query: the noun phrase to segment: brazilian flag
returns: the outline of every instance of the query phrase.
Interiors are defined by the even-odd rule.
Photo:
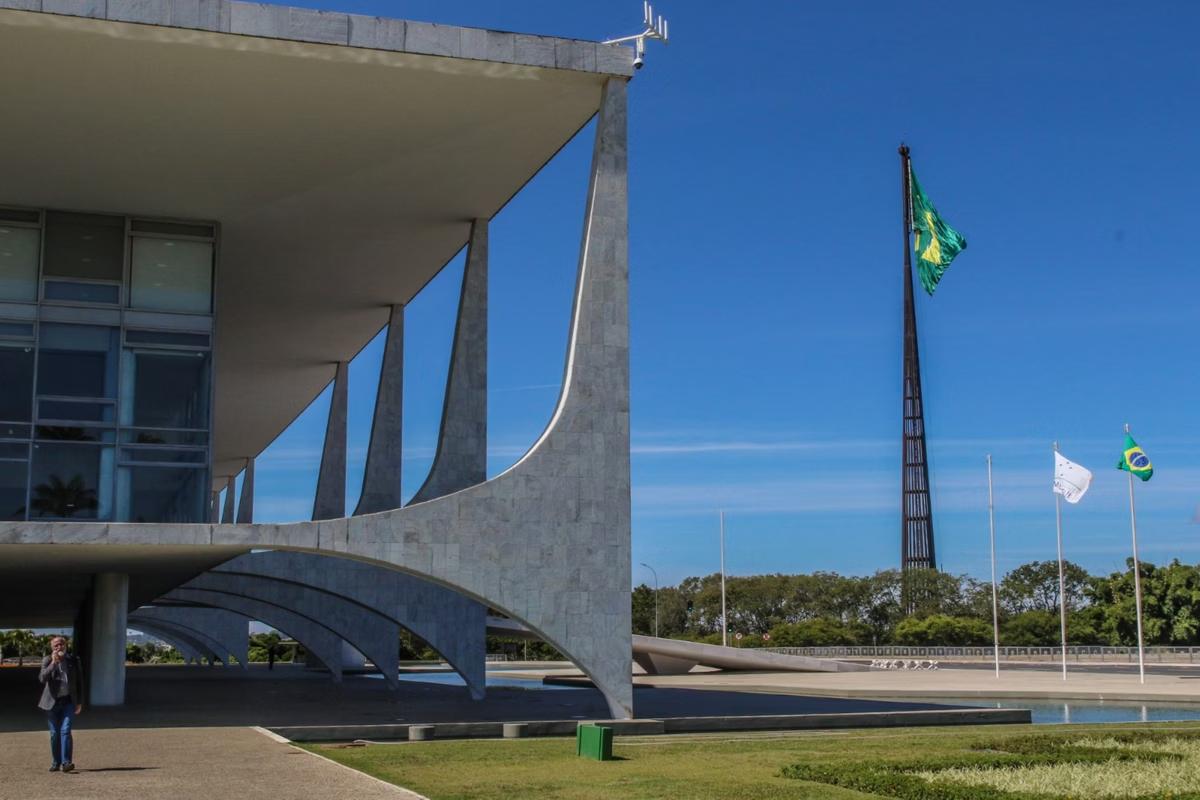
[[[1153,476],[1153,467],[1151,461],[1130,435],[1126,432],[1124,451],[1121,459],[1117,464],[1118,469],[1126,470],[1144,481],[1148,481]]]
[[[926,196],[910,166],[910,181],[912,212],[912,223],[915,236],[915,248],[918,258],[918,271],[921,284],[927,293],[932,296],[939,281],[951,262],[967,245],[965,238],[946,223]]]

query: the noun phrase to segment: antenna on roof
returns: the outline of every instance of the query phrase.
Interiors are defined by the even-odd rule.
[[[635,56],[633,63],[635,69],[641,69],[644,65],[645,42],[650,39],[658,39],[665,45],[669,43],[668,22],[660,15],[655,17],[653,8],[648,0],[643,2],[644,10],[644,22],[645,28],[641,33],[605,41],[604,44],[619,44],[627,42],[634,42]]]

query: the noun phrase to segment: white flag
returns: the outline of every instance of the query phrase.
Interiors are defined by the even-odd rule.
[[[1067,459],[1055,451],[1055,474],[1053,488],[1054,492],[1062,495],[1067,502],[1074,504],[1078,502],[1088,490],[1093,476],[1089,470]]]

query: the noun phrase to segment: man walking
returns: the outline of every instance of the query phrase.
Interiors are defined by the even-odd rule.
[[[82,713],[81,670],[79,659],[67,651],[67,639],[62,636],[55,636],[51,641],[51,654],[43,658],[39,679],[43,686],[42,695],[38,705],[46,714],[50,732],[52,763],[50,771],[72,772],[75,768],[72,758],[73,754],[72,724],[74,716]]]

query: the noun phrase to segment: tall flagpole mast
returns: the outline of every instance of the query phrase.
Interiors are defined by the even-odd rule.
[[[1055,491],[1058,565],[1060,592],[1060,620],[1062,664],[1062,680],[1067,681],[1067,627],[1065,581],[1063,555],[1062,523],[1061,506],[1061,495]],[[1054,452],[1058,454],[1058,444],[1056,440],[1053,445]]]
[[[727,647],[727,627],[726,594],[725,555],[725,519],[724,510],[719,511],[720,527],[720,563],[721,597],[722,645]]]
[[[902,144],[899,149],[902,174],[904,273],[903,371],[902,386],[902,499],[901,562],[906,610],[911,610],[915,600],[912,594],[910,578],[915,571],[936,569],[928,464],[924,420],[913,283],[912,256],[912,211],[910,148]]]
[[[992,471],[992,459],[989,453],[987,459],[988,487],[988,505],[991,559],[991,570],[993,609],[994,649],[995,675],[998,680],[1000,676],[999,642],[998,607],[998,597],[996,571],[995,538]]]
[[[1140,567],[1137,542],[1136,517],[1134,499],[1134,477],[1132,471],[1128,471],[1133,556],[1134,566],[1135,602],[1136,606],[1139,672],[1140,683],[1144,684],[1145,673],[1144,666],[1143,615],[1142,608],[1142,595],[1140,587]],[[1124,429],[1126,434],[1130,434],[1130,426],[1125,424]]]

